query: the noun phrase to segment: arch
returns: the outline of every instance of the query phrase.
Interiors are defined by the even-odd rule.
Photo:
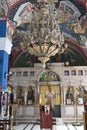
[[[60,79],[59,74],[58,76],[55,72],[51,71],[45,71],[41,73],[40,72],[39,79],[40,83],[39,90],[40,95],[39,96],[39,101],[40,105],[45,105],[47,102],[50,95],[50,101],[52,102],[50,102],[53,109],[53,117],[61,117],[61,90],[60,85],[59,81],[60,83]]]

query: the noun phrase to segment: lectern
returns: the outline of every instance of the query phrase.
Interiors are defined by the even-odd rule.
[[[44,129],[48,129],[52,130],[52,109],[50,105],[43,105],[45,106],[40,106],[40,128],[41,130]]]

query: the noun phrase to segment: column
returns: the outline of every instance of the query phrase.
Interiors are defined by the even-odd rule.
[[[35,98],[34,101],[35,99],[35,104],[39,104],[39,87],[38,82],[36,82],[35,89]]]
[[[0,83],[2,86],[2,90],[5,90],[7,86],[7,75],[5,74],[8,74],[8,64],[9,56],[11,49],[12,45],[9,39],[7,38],[6,33],[6,23],[7,25],[6,20],[1,20],[0,23]]]
[[[27,105],[27,99],[28,89],[26,88],[24,88],[24,104]]]

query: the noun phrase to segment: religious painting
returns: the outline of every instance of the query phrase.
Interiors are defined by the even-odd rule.
[[[64,8],[65,4],[64,3],[60,3],[59,8],[60,11],[64,11]]]
[[[40,76],[40,81],[44,81],[42,82],[47,81],[59,81],[60,80],[59,77],[55,72],[50,71],[48,72],[43,72]]]
[[[70,7],[66,5],[66,6],[65,10],[71,14],[72,14],[73,16],[74,12]]]
[[[12,41],[12,35],[11,31],[7,25],[7,27],[6,31],[8,39],[11,41]]]
[[[27,16],[28,14],[29,13],[33,11],[34,11],[34,5],[32,5],[29,1],[27,4],[23,4],[25,5],[22,9],[19,15],[21,17]]]
[[[83,104],[83,97],[86,92],[86,90],[84,86],[82,85],[78,85],[80,86],[76,88],[77,99],[77,103],[80,105]]]
[[[16,91],[17,95],[17,102],[19,105],[23,105],[24,101],[24,90],[22,86],[18,86],[17,89],[17,93]]]
[[[85,28],[81,26],[85,26],[86,24],[86,23],[82,25],[78,22],[78,24],[74,23],[72,25],[73,28],[75,33],[84,34],[85,32]]]
[[[82,85],[78,85],[80,86],[76,88],[77,93],[78,97],[83,97],[83,96],[86,92],[86,90],[84,86]]]
[[[4,6],[2,2],[0,2],[0,17],[5,17],[5,15]]]
[[[82,85],[80,85],[79,88],[79,96],[83,96],[85,92],[86,91],[84,86]]]
[[[58,16],[59,18],[59,22],[62,23],[67,21],[69,17],[70,18],[72,15],[70,12],[66,11],[65,10],[65,5],[66,7],[65,3],[63,3],[61,2],[59,6],[58,12],[59,12]]]
[[[32,14],[33,10],[34,12],[35,6],[29,2],[26,3],[22,4],[24,5],[21,5],[14,17],[14,21],[17,21],[15,22],[20,21],[18,24],[24,23],[32,21],[32,17],[33,13]]]
[[[80,19],[79,23],[80,22],[82,29],[84,29],[85,34],[86,32],[86,30],[85,30],[87,27],[87,15],[85,16],[84,16]]]
[[[40,93],[39,98],[39,102],[41,105],[50,104],[53,108],[54,106],[55,105],[59,105],[61,100],[60,97],[61,97],[60,94],[60,86],[58,85],[40,85],[40,89],[39,87],[40,92],[38,93]]]
[[[69,85],[68,86],[66,89],[66,93],[65,96],[66,104],[69,105],[73,104],[74,102],[74,91],[73,86]]]
[[[65,20],[65,22],[69,20],[70,19],[71,21],[73,16],[73,18],[77,17],[78,17],[82,14],[80,12],[72,2],[63,0],[61,1],[60,1],[58,10],[59,14],[58,15],[62,14],[61,15],[61,19],[59,15],[59,20],[60,22],[64,22]],[[74,20],[75,19],[73,19],[73,20]]]
[[[78,104],[81,105],[83,104],[83,98],[79,97],[78,100]]]
[[[69,1],[65,2],[66,1],[60,1],[59,7],[59,11],[62,12],[68,12],[72,14],[74,13],[74,12],[71,5],[73,4]]]
[[[66,99],[67,104],[70,105],[71,105],[72,101],[71,103],[71,99]]]
[[[14,27],[12,26],[13,22],[12,24],[8,19],[7,24],[6,33],[9,40],[12,41],[12,36],[14,32]]]
[[[33,86],[29,86],[28,88],[27,99],[27,103],[28,105],[36,103],[35,102],[35,88]]]
[[[16,3],[17,2],[19,1],[17,0],[7,0],[7,3],[9,7]]]

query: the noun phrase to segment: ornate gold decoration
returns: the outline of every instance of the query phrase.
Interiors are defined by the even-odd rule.
[[[26,33],[24,43],[20,44],[23,45],[21,46],[27,49],[29,53],[34,55],[37,56],[40,61],[44,64],[49,60],[51,56],[53,56],[58,53],[63,53],[66,48],[67,48],[67,44],[64,44],[64,38],[63,34],[60,29],[58,17],[58,13],[54,3],[58,1],[54,0],[56,1],[50,0],[40,0],[36,1],[38,2],[37,8],[35,10],[33,14],[32,21],[30,24],[29,29]],[[25,42],[26,40],[26,44]]]

